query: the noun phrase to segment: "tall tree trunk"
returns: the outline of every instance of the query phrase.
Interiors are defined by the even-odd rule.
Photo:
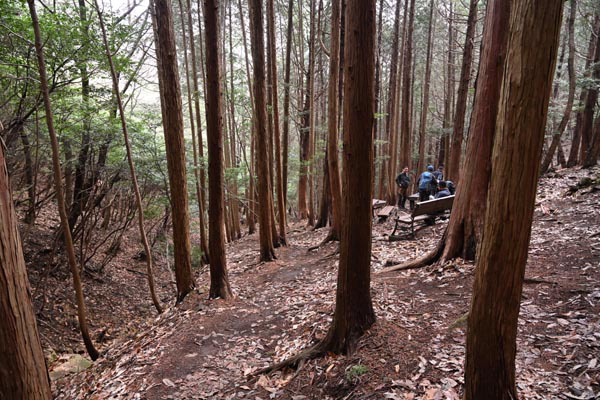
[[[210,261],[208,243],[206,232],[204,190],[204,169],[199,165],[198,158],[198,153],[203,154],[202,146],[202,121],[200,111],[200,95],[198,81],[196,50],[196,42],[194,38],[194,29],[192,15],[191,0],[186,0],[186,6],[187,22],[189,33],[189,42],[192,71],[193,99],[197,131],[194,130],[193,114],[191,104],[192,98],[190,98],[190,86],[189,82],[187,83],[188,91],[190,122],[192,133],[195,184],[198,204],[200,238],[202,254],[202,259],[206,264]],[[189,74],[187,61],[184,60],[186,67],[186,79],[188,79]],[[185,23],[182,16],[182,31],[185,35]],[[184,44],[184,54],[187,55]]]
[[[387,159],[385,163],[385,169],[382,168],[381,173],[386,183],[385,196],[389,204],[395,204],[395,185],[394,181],[395,157],[395,153],[397,137],[397,107],[398,63],[398,50],[400,37],[400,19],[401,1],[397,1],[394,20],[393,37],[392,42],[388,92],[388,100],[386,114],[385,130],[387,134]]]
[[[491,157],[496,127],[495,123],[506,54],[508,24],[510,13],[510,4],[502,0],[493,0],[487,5],[483,38],[483,44],[477,82],[477,86],[469,131],[469,136],[463,170],[462,184],[458,186],[455,202],[447,231],[446,241],[442,259],[447,260],[460,256],[466,259],[475,259],[477,246],[483,236],[484,219],[488,195],[488,187],[491,171]]]
[[[472,300],[468,323],[465,374],[465,400],[478,399],[502,400],[517,399],[515,380],[515,364],[517,325],[528,250],[548,105],[557,53],[563,0],[538,1],[532,0],[515,0],[510,20],[507,58],[496,123],[496,137],[493,150],[493,163],[484,236],[476,269]]]
[[[294,0],[289,0],[288,7],[288,13],[287,28],[285,61],[284,82],[284,90],[283,117],[284,119],[282,145],[282,178],[284,202],[285,205],[284,212],[287,208],[287,202],[288,166],[289,139],[290,121],[290,91],[291,61],[291,57],[293,30],[293,10]]]
[[[297,206],[300,219],[308,219],[308,210],[306,202],[307,180],[307,170],[309,146],[309,127],[310,123],[309,114],[310,99],[309,101],[310,72],[305,66],[304,47],[305,39],[304,35],[303,8],[303,0],[298,0],[298,35],[297,35],[299,66],[298,77],[298,92],[297,100],[299,110],[301,106],[300,103],[304,100],[303,107],[300,113],[299,140],[299,165],[297,195]],[[306,74],[306,82],[303,81]]]
[[[566,168],[566,163],[567,163],[563,148],[561,143],[558,144],[557,157],[557,162],[562,168]]]
[[[177,290],[177,302],[181,302],[184,298],[195,286],[191,266],[191,249],[189,233],[189,215],[187,191],[187,180],[185,156],[185,145],[183,133],[183,121],[182,104],[176,53],[175,38],[170,0],[151,0],[151,7],[155,24],[156,34],[156,53],[159,83],[159,88],[161,92],[162,116],[166,150],[172,213],[175,273]]]
[[[586,99],[584,105],[581,122],[581,139],[580,160],[581,166],[588,166],[587,158],[592,146],[592,140],[593,118],[596,102],[598,98],[598,85],[592,83],[586,92]],[[590,67],[591,69],[589,75],[593,82],[600,79],[600,24],[596,23],[594,25],[595,46],[594,56]]]
[[[582,153],[585,148],[584,156],[581,159],[583,168],[588,168],[596,164],[600,150],[600,138],[597,133],[594,135],[594,113],[598,96],[598,84],[593,84],[588,90],[583,114],[581,127],[582,143]],[[600,30],[598,30],[595,48],[595,55],[592,63],[593,67],[591,74],[592,81],[596,82],[600,81]]]
[[[300,160],[299,172],[298,191],[298,209],[301,219],[308,219],[308,206],[306,201],[308,181],[308,168],[310,149],[310,85],[311,87],[310,81],[312,78],[310,68],[307,70],[306,77],[305,101],[301,119],[301,125],[299,134]]]
[[[588,168],[594,166],[597,162],[600,155],[600,115],[595,118],[593,129],[593,134],[591,146],[583,166],[584,168]]]
[[[28,205],[24,220],[25,223],[29,224],[33,224],[35,220],[35,214],[36,208],[35,203],[36,191],[34,179],[34,166],[31,151],[31,147],[28,136],[23,127],[21,127],[19,132],[22,145],[23,145],[23,153],[25,164],[24,170],[25,182],[27,186],[28,200]]]
[[[273,241],[270,224],[271,220],[270,214],[272,205],[272,192],[269,180],[267,124],[265,82],[264,29],[262,7],[262,0],[250,0],[250,22],[252,57],[253,57],[254,93],[256,124],[258,171],[259,215],[260,257],[261,261],[272,261],[275,257]]]
[[[560,144],[562,135],[569,121],[573,106],[576,87],[575,67],[574,66],[575,49],[574,26],[576,14],[576,0],[570,0],[570,10],[567,22],[568,28],[568,44],[569,52],[567,62],[567,68],[569,80],[569,89],[567,101],[563,115],[556,132],[554,132],[551,143],[542,162],[541,169],[541,173],[545,173],[550,167],[553,156]],[[556,93],[552,96],[556,98]]]
[[[219,62],[222,90],[220,101],[222,102],[221,109],[225,112],[221,117],[223,120],[221,124],[222,134],[222,156],[223,164],[222,168],[226,170],[233,168],[233,145],[231,137],[232,133],[232,125],[231,123],[232,113],[227,111],[224,101],[232,105],[228,98],[226,62],[225,56],[226,40],[225,28],[226,30],[226,19],[227,13],[224,8],[217,4],[219,11],[217,15],[220,20],[217,24],[221,27],[220,42],[216,45],[219,49]],[[235,240],[236,236],[236,232],[232,215],[233,195],[233,179],[228,179],[221,182],[224,186],[224,200],[223,205],[225,236],[225,243],[229,243]],[[207,84],[205,80],[205,87],[208,91]],[[209,172],[209,182],[210,180],[210,170]]]
[[[16,216],[13,205],[8,174],[2,146],[0,144],[0,221],[0,271],[0,317],[3,321],[0,326],[0,392],[5,399],[24,400],[34,399],[48,400],[52,398],[49,379],[36,323],[36,319],[29,295],[29,283],[19,235]]]
[[[581,160],[580,156],[581,140],[581,126],[583,115],[583,110],[586,99],[587,92],[587,88],[583,87],[581,90],[577,108],[580,110],[576,112],[575,125],[569,156],[567,163],[567,167],[572,167],[578,164]],[[596,33],[600,28],[600,12],[595,12],[594,19],[592,26],[592,30],[588,44],[588,46],[584,71],[584,77],[588,78],[590,75],[590,68],[591,62],[594,56],[596,39]]]
[[[147,267],[146,272],[152,302],[158,313],[162,313],[162,308],[156,294],[155,287],[153,269],[153,257],[144,226],[144,211],[132,154],[129,137],[127,124],[122,100],[121,98],[117,75],[109,45],[106,31],[102,14],[98,5],[97,0],[93,0],[99,19],[103,41],[106,54],[110,69],[113,86],[120,117],[122,130],[131,177],[132,188],[134,192],[138,217],[138,225],[140,234],[146,257],[146,263]]]
[[[434,9],[435,7],[435,0],[431,0],[430,4],[428,33],[427,40],[426,62],[423,91],[423,99],[421,111],[419,131],[419,155],[417,171],[418,174],[425,170],[425,145],[427,125],[427,116],[429,109],[429,100],[431,76],[431,64],[433,40],[434,35],[435,17]],[[414,191],[417,187],[417,179],[414,179]]]
[[[331,195],[329,175],[328,160],[328,154],[326,148],[323,169],[322,189],[320,199],[319,214],[315,223],[314,229],[326,227],[330,219],[331,203]],[[323,243],[330,240],[328,235]]]
[[[206,110],[208,153],[209,187],[209,234],[210,272],[211,280],[209,298],[218,298],[227,299],[233,296],[229,285],[225,252],[224,231],[224,196],[223,185],[224,179],[223,156],[223,112],[222,91],[220,47],[219,0],[204,0],[204,14],[206,49],[206,69],[207,73],[206,88]]]
[[[309,144],[308,159],[309,163],[308,168],[308,207],[308,225],[313,226],[315,221],[314,204],[314,167],[315,161],[314,157],[315,153],[314,145],[316,132],[315,127],[316,122],[315,91],[316,71],[315,67],[316,51],[316,42],[319,34],[316,29],[316,21],[317,17],[316,12],[315,0],[310,0],[310,27],[309,50],[309,72],[311,76],[309,82],[310,87],[309,91],[310,95],[309,100]]]
[[[194,180],[198,205],[199,220],[201,241],[202,261],[208,264],[208,249],[204,229],[204,211],[202,199],[202,190],[200,187],[200,181],[198,169],[197,143],[196,126],[194,118],[193,106],[194,98],[192,95],[192,91],[189,68],[187,49],[188,45],[186,31],[186,19],[184,15],[191,16],[191,11],[188,4],[188,10],[184,9],[182,0],[178,0],[180,12],[181,29],[182,33],[185,73],[186,85],[188,101],[188,110],[192,140],[193,156]],[[193,29],[193,25],[189,24],[190,33]],[[195,45],[192,41],[189,46],[194,47]],[[194,64],[194,60],[192,56],[192,64]]]
[[[273,105],[271,78],[272,77],[271,70],[271,64],[269,55],[268,44],[267,45],[267,82],[266,86],[267,94],[267,129],[268,151],[268,163],[269,183],[271,191],[271,196],[272,196],[272,191],[275,184],[274,157],[275,159],[274,150],[273,118],[273,108],[272,103]],[[271,227],[271,235],[274,247],[276,248],[280,246],[279,237],[277,230],[276,221],[277,219],[275,214],[274,199],[271,197],[270,210],[269,212],[270,218],[269,226]]]
[[[328,236],[330,240],[339,240],[341,235],[342,219],[342,197],[338,158],[338,88],[340,60],[339,61],[340,33],[341,5],[340,0],[332,0],[331,17],[330,63],[329,68],[328,95],[328,119],[327,162],[329,185],[331,196],[332,224]]]
[[[373,171],[373,136],[372,132],[374,116],[373,108],[375,68],[375,0],[348,0],[346,8],[346,29],[353,34],[347,35],[345,49],[345,73],[343,118],[344,124],[344,167],[343,171],[345,195],[342,209],[344,220],[340,245],[340,256],[336,297],[336,304],[332,324],[320,348],[338,353],[352,353],[360,336],[374,323],[375,319],[370,293],[371,229],[372,220],[371,213],[372,190],[370,184]]]
[[[440,145],[438,159],[438,165],[445,165],[449,155],[449,145],[450,137],[449,133],[452,128],[453,105],[454,87],[454,42],[453,11],[452,2],[449,3],[448,28],[448,55],[446,69],[446,86],[445,90],[443,122],[442,125],[443,130]]]
[[[248,88],[250,99],[250,104],[252,112],[250,142],[250,152],[251,158],[249,166],[249,184],[247,200],[248,198],[248,226],[249,234],[253,234],[256,230],[255,223],[256,198],[255,181],[254,177],[255,175],[255,141],[256,119],[255,104],[252,85],[252,78],[250,72],[245,25],[244,15],[241,0],[239,0],[238,3],[239,15],[243,41],[244,55],[246,73]]]
[[[233,36],[232,13],[232,3],[230,2],[228,11],[229,29],[229,56],[228,54],[230,70],[230,93],[229,97],[230,111],[230,143],[231,151],[232,167],[238,168],[239,166],[236,149],[236,136],[238,136],[235,111],[235,93],[233,61]],[[232,183],[232,195],[230,208],[231,210],[231,217],[233,224],[235,238],[238,239],[242,238],[240,223],[240,203],[238,195],[237,173]]]
[[[51,143],[53,168],[56,196],[68,261],[71,270],[76,297],[79,326],[86,349],[92,360],[95,360],[100,356],[90,337],[86,320],[87,316],[84,297],[79,272],[79,267],[76,257],[67,214],[62,186],[62,172],[60,166],[60,160],[57,136],[54,129],[53,116],[50,100],[43,50],[41,34],[34,0],[28,0],[28,4],[32,20],[35,38],[35,45],[37,57],[41,89],[46,115],[46,122]]]
[[[408,18],[406,32],[406,38],[404,50],[403,73],[402,101],[401,122],[401,137],[400,168],[408,167],[411,168],[411,131],[411,104],[412,81],[411,77],[412,59],[413,32],[415,0],[406,0],[409,5],[408,10],[408,15],[404,19]]]
[[[286,209],[284,197],[283,180],[281,153],[281,145],[279,115],[277,73],[276,46],[275,39],[275,17],[273,0],[267,0],[268,36],[268,51],[271,67],[272,112],[273,118],[273,130],[275,149],[275,180],[279,213],[278,217],[279,229],[279,243],[284,246],[287,244],[286,229],[287,224],[286,219]]]
[[[381,74],[382,42],[383,12],[384,3],[383,0],[379,0],[379,10],[377,28],[377,42],[375,74],[375,88],[374,111],[377,115],[380,113],[379,109],[381,102],[381,94],[382,90],[381,85]],[[373,193],[382,193],[382,189],[379,185],[377,192],[375,187],[377,176],[377,164],[383,162],[383,146],[378,141],[378,139],[384,140],[380,132],[381,130],[378,116],[374,121],[374,127],[373,129],[375,141],[374,146],[374,162],[373,187]],[[381,185],[381,177],[378,184]]]
[[[467,22],[467,26],[463,56],[455,110],[453,130],[449,160],[449,164],[447,168],[447,178],[457,183],[460,178],[460,169],[466,112],[468,96],[468,90],[471,74],[471,67],[473,56],[474,39],[478,10],[478,4],[479,0],[470,0],[469,11]]]
[[[206,72],[204,66],[204,43],[202,29],[202,13],[203,7],[201,6],[199,0],[197,9],[198,23],[198,42],[199,53],[197,62],[194,62],[193,65],[199,64],[200,68],[200,75],[197,79],[193,79],[196,83],[201,77],[202,81],[203,92],[206,93]],[[201,114],[199,107],[199,98],[200,94],[198,86],[195,86],[195,91],[197,94],[198,101],[195,106],[198,128],[198,141],[199,151],[198,155],[201,160],[205,160],[204,153],[204,149],[202,133]],[[203,198],[203,207],[206,211],[206,198],[207,194],[206,187],[205,167],[203,162],[200,166],[200,176]],[[195,59],[195,47],[191,49],[193,58]]]

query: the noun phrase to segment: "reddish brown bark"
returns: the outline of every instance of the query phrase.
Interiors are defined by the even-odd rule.
[[[373,110],[375,59],[375,0],[348,0],[346,8],[346,29],[353,34],[346,35],[345,55],[344,112],[344,165],[343,174],[345,195],[342,209],[344,218],[340,248],[340,256],[336,297],[336,306],[331,327],[320,348],[338,353],[350,353],[355,349],[356,341],[375,321],[370,292],[371,228],[371,208],[372,192],[370,183],[373,171]]]
[[[427,123],[427,117],[429,109],[430,86],[431,76],[431,60],[435,21],[435,14],[434,12],[435,4],[434,0],[431,0],[430,4],[428,33],[426,59],[426,63],[423,90],[423,98],[419,130],[419,156],[417,169],[417,173],[420,173],[425,170],[425,147]],[[414,188],[416,189],[417,180],[414,178]]]
[[[518,398],[515,382],[515,364],[517,325],[529,243],[548,105],[557,52],[563,0],[538,1],[534,0],[514,0],[510,19],[507,57],[496,122],[496,135],[493,151],[493,166],[490,181],[489,197],[484,236],[476,269],[472,300],[468,323],[465,375],[465,400],[512,400]]]
[[[161,105],[166,151],[172,214],[175,272],[177,291],[177,301],[180,302],[195,286],[191,268],[191,249],[189,233],[189,216],[187,190],[187,179],[185,157],[185,144],[183,134],[183,119],[181,93],[179,79],[171,2],[170,0],[153,0],[151,7],[155,21],[156,33],[156,50],[159,85],[161,93]]]
[[[588,153],[592,145],[592,136],[593,118],[596,102],[598,98],[598,89],[597,85],[591,84],[586,91],[586,97],[582,114],[580,127],[581,133],[580,163],[584,166],[586,166]],[[596,81],[600,78],[600,24],[597,19],[594,25],[593,37],[595,35],[594,56],[590,67],[589,76]]]
[[[17,221],[10,190],[10,184],[2,145],[0,145],[0,222],[0,291],[0,317],[2,321],[0,327],[0,397],[8,399],[25,400],[33,399],[48,400],[52,398],[46,366],[36,323],[36,319],[29,296],[29,283],[17,225]]]
[[[203,253],[202,259],[205,263],[209,263],[209,251],[206,231],[204,189],[205,182],[204,173],[204,168],[199,165],[198,154],[203,155],[202,132],[202,120],[200,110],[200,97],[198,81],[197,63],[194,30],[192,15],[191,0],[186,0],[187,13],[187,22],[189,33],[190,58],[192,69],[192,87],[193,91],[192,95],[196,120],[196,124],[197,132],[194,127],[191,104],[189,105],[190,121],[192,132],[192,139],[194,163],[194,175],[195,179],[198,205],[199,223],[201,249]],[[189,75],[186,60],[186,80]],[[188,82],[188,99],[190,95],[190,86]],[[185,43],[185,26],[182,30]],[[182,16],[182,27],[185,23]],[[184,54],[187,54],[184,43]],[[201,34],[199,39],[201,40]]]
[[[269,51],[268,51],[271,67],[272,110],[273,118],[273,130],[275,149],[274,147],[275,157],[275,183],[277,195],[278,207],[278,211],[279,235],[278,240],[280,244],[285,246],[287,244],[286,227],[286,207],[284,198],[283,177],[281,154],[281,143],[279,117],[277,69],[275,33],[275,16],[273,0],[267,0],[268,36]]]
[[[309,122],[308,155],[307,159],[309,163],[307,167],[308,173],[307,181],[308,191],[308,225],[313,227],[315,222],[314,203],[314,161],[315,146],[314,146],[316,131],[315,132],[316,114],[315,99],[316,95],[315,91],[316,71],[315,65],[316,55],[316,42],[319,34],[316,29],[316,22],[317,18],[316,11],[315,0],[310,0],[310,25],[309,48],[309,72],[311,76],[308,82],[310,87],[309,90]]]
[[[384,6],[383,0],[379,0],[379,8],[377,28],[377,41],[375,83],[374,113],[380,113],[379,106],[380,108],[382,91],[381,78],[382,38],[382,34]],[[382,181],[380,176],[379,179],[379,186],[376,192],[375,187],[377,176],[377,164],[383,162],[382,157],[383,153],[382,146],[376,141],[383,140],[379,118],[378,116],[374,122],[374,129],[373,127],[375,141],[374,146],[374,162],[373,187],[374,193],[382,193]]]
[[[271,230],[271,215],[272,193],[269,178],[269,168],[268,163],[269,159],[267,129],[266,99],[265,80],[264,31],[262,8],[262,0],[250,0],[250,22],[252,57],[254,64],[254,86],[253,84],[255,107],[258,172],[259,214],[260,257],[261,261],[270,261],[274,259],[275,255]]]
[[[285,72],[284,73],[284,90],[283,117],[284,119],[282,145],[282,177],[284,197],[285,209],[287,209],[287,195],[288,173],[289,132],[290,126],[290,91],[291,61],[291,57],[293,30],[293,10],[294,0],[289,0],[288,7],[287,33],[286,38]]]
[[[452,2],[449,3],[448,26],[448,53],[447,64],[445,70],[446,75],[445,80],[444,107],[443,121],[442,126],[443,130],[439,145],[438,161],[438,165],[445,165],[449,156],[450,131],[452,130],[452,121],[454,101],[454,81],[455,77],[454,66],[454,36],[453,17],[454,19]]]
[[[576,0],[570,0],[570,9],[567,23],[569,52],[567,62],[567,68],[569,80],[569,89],[567,103],[562,117],[558,127],[552,136],[552,140],[550,145],[542,162],[541,171],[543,173],[549,169],[554,154],[559,147],[562,135],[569,121],[571,114],[574,101],[576,86],[576,81],[574,64],[575,50],[574,26],[576,13]],[[557,97],[557,87],[556,85],[553,97]]]
[[[390,145],[390,153],[387,176],[388,182],[387,200],[389,204],[396,204],[397,190],[395,180],[399,156],[398,151],[402,141],[400,128],[401,118],[401,104],[403,97],[403,89],[402,91],[404,62],[406,54],[405,49],[409,8],[410,0],[404,0],[404,16],[402,24],[402,32],[399,38],[399,53],[397,56],[398,64],[396,76],[394,105],[393,114],[393,124],[391,132]]]
[[[586,168],[596,165],[597,162],[600,155],[600,116],[597,116],[594,122],[593,131],[592,143],[584,164],[583,167]]]
[[[397,133],[397,124],[396,122],[397,106],[398,62],[398,53],[400,29],[400,19],[401,1],[397,1],[394,20],[393,37],[392,41],[390,70],[389,77],[386,114],[385,127],[385,133],[387,140],[384,150],[384,161],[382,161],[380,176],[380,181],[384,188],[382,194],[387,200],[392,205],[395,201],[395,187],[393,183],[394,177],[392,177],[394,169],[393,164],[395,164],[394,157],[396,147]]]
[[[583,106],[586,100],[587,88],[583,87],[581,90],[578,105],[579,110],[576,114],[575,121],[576,119],[575,126],[567,163],[567,167],[572,167],[576,165],[580,162],[580,152],[582,135],[581,134],[581,127],[583,112]],[[586,59],[584,71],[586,71],[583,76],[589,77],[590,73],[589,69],[594,55],[596,39],[596,33],[600,28],[600,12],[596,12],[594,16],[594,21],[592,25],[592,31],[590,35],[586,56]]]
[[[473,57],[474,37],[478,11],[478,4],[479,0],[470,0],[469,11],[467,22],[467,26],[460,78],[455,109],[454,122],[449,161],[447,168],[447,178],[457,183],[460,181],[460,169],[464,131],[468,92],[471,74],[471,66]]]
[[[333,240],[339,240],[341,232],[342,219],[342,197],[338,157],[338,88],[340,59],[339,61],[340,33],[341,5],[340,0],[332,0],[331,17],[331,31],[330,54],[329,78],[328,89],[328,120],[327,159],[329,186],[331,194],[331,201],[332,221],[330,231],[328,237]]]
[[[481,241],[488,193],[488,187],[491,170],[491,155],[496,126],[496,117],[506,53],[508,20],[510,15],[509,3],[502,0],[494,0],[489,3],[487,7],[483,37],[483,45],[478,75],[478,81],[469,131],[469,138],[463,170],[462,184],[458,186],[455,202],[447,231],[447,240],[442,258],[446,260],[460,256],[467,259],[474,259],[477,245]]]
[[[204,0],[204,14],[206,49],[206,65],[207,69],[206,84],[207,91],[205,99],[206,111],[208,151],[209,191],[209,235],[210,269],[211,283],[209,293],[209,298],[219,298],[227,299],[233,296],[229,285],[225,253],[224,228],[224,195],[223,186],[224,178],[223,155],[223,115],[221,78],[220,37],[218,0]]]
[[[596,164],[600,150],[600,139],[597,134],[594,134],[593,122],[594,120],[594,114],[596,107],[596,103],[598,99],[598,85],[592,84],[587,93],[584,111],[582,117],[581,129],[582,143],[582,156],[581,161],[584,168],[590,167]],[[591,77],[595,83],[600,80],[600,33],[596,41],[594,58],[592,62],[592,68]]]
[[[404,52],[403,71],[402,100],[401,123],[401,136],[400,156],[399,160],[401,168],[407,167],[411,168],[411,105],[412,81],[411,77],[412,63],[413,32],[415,0],[406,0],[409,5],[408,10],[408,17]]]

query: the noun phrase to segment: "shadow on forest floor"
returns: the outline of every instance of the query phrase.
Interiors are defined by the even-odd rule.
[[[132,317],[131,323],[140,327],[134,336],[122,335],[103,349],[103,358],[89,370],[54,383],[55,396],[66,399],[85,398],[201,399],[206,398],[295,399],[322,398],[460,399],[462,394],[465,328],[464,316],[468,309],[474,266],[462,260],[394,274],[372,276],[372,295],[378,322],[360,341],[357,352],[351,356],[330,356],[305,363],[299,370],[247,379],[253,371],[293,355],[324,335],[330,321],[335,293],[337,257],[330,257],[337,244],[326,245],[317,252],[307,252],[308,248],[320,242],[328,230],[306,231],[294,225],[289,236],[290,247],[277,250],[278,261],[256,265],[258,254],[257,235],[247,236],[227,248],[232,287],[237,299],[231,302],[206,300],[209,280],[206,268],[198,273],[198,293],[189,296],[182,306],[170,309],[158,318],[148,317],[143,324]],[[564,170],[542,179],[538,194],[519,325],[517,367],[518,390],[524,399],[592,399],[600,390],[600,261],[600,192],[588,187],[570,196],[564,196],[568,188],[589,172],[579,170]],[[440,224],[420,230],[415,241],[388,242],[386,235],[391,232],[393,221],[373,224],[373,270],[381,270],[388,259],[404,260],[416,257],[434,247],[445,226]],[[143,297],[145,286],[139,285]]]

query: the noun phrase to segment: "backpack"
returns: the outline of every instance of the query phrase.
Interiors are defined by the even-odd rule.
[[[421,174],[419,185],[419,189],[422,190],[431,190],[431,185],[434,178],[433,174],[430,172],[426,171]]]

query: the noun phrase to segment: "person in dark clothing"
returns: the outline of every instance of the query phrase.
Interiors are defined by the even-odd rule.
[[[444,178],[444,166],[440,165],[436,171],[432,172],[434,177],[435,177],[436,183],[437,181],[436,185],[433,185],[431,189],[431,195],[435,197],[435,195],[439,189],[437,183],[441,182]]]
[[[437,181],[440,182],[443,180],[444,180],[444,167],[443,165],[439,165],[438,170],[432,173]]]
[[[402,171],[396,178],[396,183],[398,187],[398,208],[405,208],[405,204],[408,197],[408,188],[410,184],[410,180],[409,171],[408,167],[404,167]]]
[[[438,199],[450,196],[452,195],[448,189],[447,181],[439,181],[438,184],[438,190],[434,196],[436,200]],[[429,217],[424,221],[428,225],[434,225],[437,217],[439,217],[442,219],[446,219],[446,216],[444,215],[444,211],[440,211],[429,215]]]
[[[447,183],[446,181],[440,181],[439,184],[439,189],[435,196],[436,199],[446,197],[451,196],[451,194],[448,188]]]
[[[449,191],[451,195],[455,195],[456,189],[456,187],[452,181],[446,181],[447,186]]]
[[[431,194],[432,190],[437,184],[437,182],[433,174],[434,168],[431,164],[427,167],[427,171],[423,172],[419,178],[418,184],[420,201],[428,201]]]

